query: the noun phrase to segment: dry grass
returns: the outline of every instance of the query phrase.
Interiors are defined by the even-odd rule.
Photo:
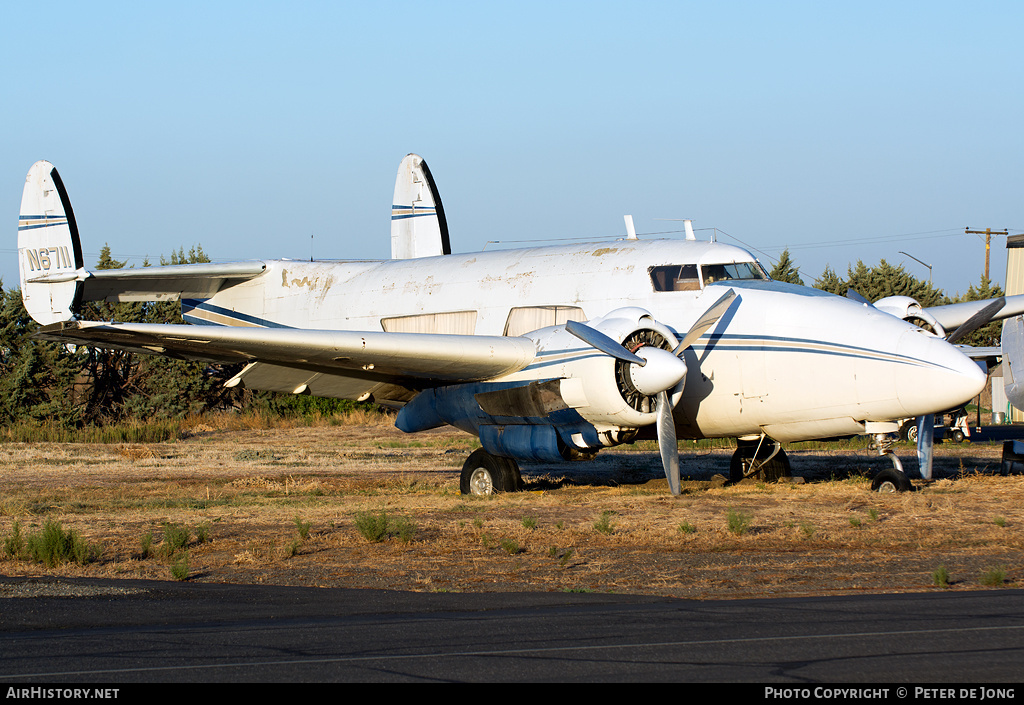
[[[527,492],[486,498],[462,497],[458,491],[458,473],[476,439],[449,429],[408,436],[375,418],[370,424],[340,425],[330,420],[273,429],[262,420],[204,419],[186,423],[187,438],[173,443],[117,445],[42,443],[0,446],[0,538],[9,534],[16,520],[27,534],[54,518],[102,549],[98,562],[50,569],[21,560],[0,560],[5,575],[67,575],[171,580],[171,560],[141,553],[142,538],[151,533],[158,544],[163,525],[208,526],[209,541],[188,546],[189,580],[200,581],[456,591],[548,590],[607,591],[706,598],[942,589],[984,589],[982,577],[1002,569],[1006,586],[1019,586],[1024,578],[1024,477],[998,477],[999,446],[939,446],[935,481],[913,493],[880,496],[869,491],[869,474],[885,465],[862,450],[825,446],[790,450],[794,470],[806,483],[720,485],[713,476],[727,472],[730,449],[698,449],[681,442],[684,494],[670,496],[650,443],[606,453],[587,465],[524,465]],[[382,511],[415,523],[414,538],[371,543],[354,526],[357,514]],[[943,565],[949,574],[949,588],[934,588],[934,571]],[[729,513],[750,519],[744,532],[729,531]],[[297,527],[309,523],[308,537],[301,539]]]

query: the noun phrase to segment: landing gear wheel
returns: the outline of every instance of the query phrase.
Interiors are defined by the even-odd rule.
[[[757,466],[753,470],[756,444],[747,445],[741,443],[733,455],[730,464],[730,481],[735,483],[750,476],[765,481],[774,481],[791,476],[791,468],[787,456],[780,448],[773,458],[767,460],[772,454],[773,448],[771,444],[762,446],[756,453]]]
[[[461,494],[488,495],[500,492],[511,492],[518,491],[521,487],[522,482],[520,473],[517,463],[511,459],[492,455],[483,449],[478,449],[469,456],[462,469],[460,481]]]
[[[955,443],[962,443],[965,439],[965,435],[963,431],[959,429],[954,429],[950,432],[951,440]]]
[[[872,482],[872,491],[883,493],[890,493],[910,491],[912,486],[905,473],[892,468],[887,468],[880,471],[875,477]]]

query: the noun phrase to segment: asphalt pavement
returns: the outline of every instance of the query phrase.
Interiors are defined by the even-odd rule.
[[[1024,672],[1024,590],[1004,590],[774,599],[707,601],[607,594],[543,593],[426,593],[165,582],[0,578],[0,684],[9,696],[43,684],[218,683],[423,682],[678,682],[747,683],[760,695],[765,684],[1014,684]]]

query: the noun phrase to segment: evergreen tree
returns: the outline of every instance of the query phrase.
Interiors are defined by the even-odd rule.
[[[75,424],[79,418],[79,411],[74,402],[75,377],[81,365],[80,349],[32,339],[31,335],[39,328],[24,309],[20,289],[3,291],[0,283],[0,423],[9,424],[21,420],[46,421],[61,425]]]
[[[828,266],[814,287],[840,295],[846,295],[847,289],[852,289],[872,303],[886,297],[895,296],[907,296],[916,300],[924,307],[943,305],[950,302],[940,289],[936,289],[929,283],[919,280],[905,271],[902,266],[893,266],[883,259],[875,266],[870,268],[859,259],[855,267],[849,265],[846,278],[842,279]]]
[[[942,291],[934,288],[928,283],[920,280],[906,272],[902,266],[894,266],[882,259],[875,267],[869,268],[859,259],[856,268],[848,268],[847,287],[853,289],[872,302],[891,296],[907,296],[916,300],[924,307],[937,306],[948,302]]]
[[[1002,321],[994,321],[980,328],[957,342],[960,344],[978,347],[999,346],[1001,339]],[[954,303],[983,300],[995,298],[1005,295],[999,284],[994,284],[987,278],[983,274],[978,286],[971,285],[967,293],[954,299]]]
[[[826,266],[825,270],[819,279],[815,282],[814,287],[840,296],[845,296],[847,289],[846,283],[840,278],[830,266]]]
[[[197,413],[224,403],[228,393],[222,388],[227,373],[219,367],[211,367],[203,363],[91,347],[85,373],[92,384],[82,417],[91,422],[115,421],[125,418],[171,418]],[[152,323],[183,323],[179,301],[118,303],[95,302],[83,308],[82,317],[86,319]],[[183,248],[171,253],[170,260],[161,256],[161,264],[187,264],[211,261],[197,244],[186,254]],[[122,269],[126,263],[111,258],[109,245],[102,248],[97,269]]]
[[[799,275],[799,270],[792,262],[788,248],[786,248],[780,256],[779,260],[770,272],[769,275],[772,280],[800,285],[805,284]]]

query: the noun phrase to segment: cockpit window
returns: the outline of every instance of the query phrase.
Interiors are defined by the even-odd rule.
[[[733,280],[761,280],[766,279],[762,269],[756,264],[751,262],[743,262],[727,264],[706,264],[701,266],[703,281],[705,285],[718,281]]]
[[[768,276],[756,261],[724,264],[705,264],[700,266],[699,271],[697,264],[669,265],[650,267],[648,271],[655,291],[661,292],[674,291],[696,291],[702,288],[701,280],[706,285],[717,281],[738,280],[767,280]]]
[[[654,291],[678,291],[701,290],[700,282],[696,264],[686,264],[684,265],[671,265],[651,267],[649,271]]]

